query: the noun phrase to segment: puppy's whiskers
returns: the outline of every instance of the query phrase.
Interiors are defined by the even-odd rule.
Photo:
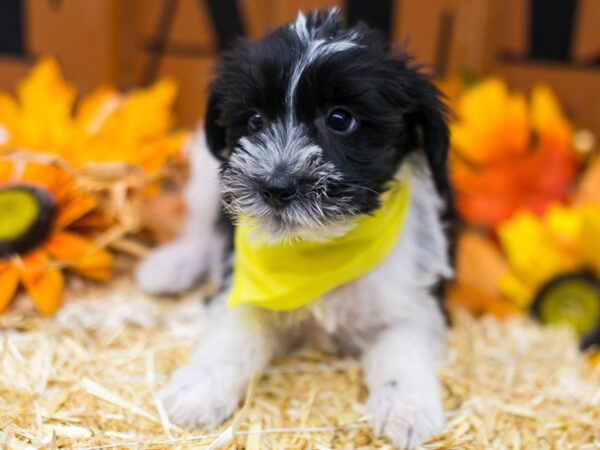
[[[380,193],[368,187],[355,184],[348,183],[342,182],[338,182],[338,185],[343,186],[355,188],[365,190],[370,192],[376,195],[380,195]]]

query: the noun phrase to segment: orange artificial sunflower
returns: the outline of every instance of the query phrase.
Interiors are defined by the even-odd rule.
[[[550,203],[565,199],[578,168],[577,154],[571,143],[573,132],[571,125],[566,119],[552,91],[546,86],[540,85],[533,88],[529,103],[522,93],[511,93],[503,81],[496,79],[488,79],[465,91],[459,99],[456,112],[457,119],[451,126],[452,145],[451,160],[451,174],[456,193],[456,206],[461,215],[467,222],[478,225],[494,226],[510,217],[519,210],[529,210],[541,215]]]
[[[0,246],[0,311],[6,308],[21,283],[39,311],[49,314],[55,311],[60,305],[64,287],[64,277],[61,269],[65,268],[76,274],[95,280],[104,280],[111,276],[113,262],[111,254],[77,232],[77,225],[95,212],[96,202],[93,197],[78,187],[74,178],[57,166],[0,157]]]
[[[0,91],[0,149],[18,148],[36,152],[50,153],[63,159],[76,168],[103,163],[121,163],[139,165],[146,174],[154,174],[164,167],[167,161],[179,153],[185,136],[184,132],[172,132],[174,120],[172,110],[177,92],[176,84],[172,80],[164,79],[147,88],[138,88],[125,95],[110,87],[100,87],[76,104],[77,92],[73,85],[65,81],[55,60],[50,58],[41,58],[25,79],[18,84],[15,99]]]
[[[561,204],[551,204],[541,217],[528,211],[522,211],[514,215],[511,219],[500,224],[497,229],[498,241],[494,240],[491,235],[471,230],[463,232],[458,240],[456,277],[450,289],[449,304],[462,307],[476,314],[492,314],[501,316],[529,309],[536,295],[544,285],[556,277],[569,273],[580,273],[585,270],[600,275],[600,256],[597,250],[600,245],[600,205],[592,203],[571,205]]]

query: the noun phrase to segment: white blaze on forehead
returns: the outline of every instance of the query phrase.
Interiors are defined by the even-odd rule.
[[[300,39],[304,42],[310,41],[311,37],[306,25],[306,16],[302,12],[298,12],[295,22],[290,26],[295,32]]]
[[[308,29],[305,16],[299,12],[295,22],[290,27],[296,34],[301,41],[306,44],[306,48],[293,69],[288,89],[286,101],[287,104],[289,117],[293,117],[294,103],[294,98],[299,80],[306,68],[310,66],[317,58],[327,55],[345,51],[359,46],[352,40],[356,38],[356,33],[350,34],[346,39],[336,40],[328,40],[321,38],[315,38],[314,33]],[[333,15],[337,13],[337,8],[332,8],[329,12],[328,21]]]
[[[318,28],[314,28],[311,33],[308,28],[306,16],[299,10],[295,22],[290,25],[302,42],[307,43],[314,38],[313,32],[318,31]],[[334,15],[338,14],[340,8],[334,7],[329,10],[327,19],[323,22],[326,22],[332,19]]]

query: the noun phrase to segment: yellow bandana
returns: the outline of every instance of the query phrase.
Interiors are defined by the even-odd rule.
[[[288,311],[305,305],[338,286],[360,277],[380,264],[392,250],[402,231],[409,199],[409,186],[403,183],[384,194],[383,206],[372,215],[365,215],[359,219],[356,226],[343,236],[324,242],[313,242],[302,240],[273,244],[258,242],[252,237],[253,227],[241,223],[236,227],[235,242],[234,282],[227,304],[231,307],[248,304],[273,310]]]

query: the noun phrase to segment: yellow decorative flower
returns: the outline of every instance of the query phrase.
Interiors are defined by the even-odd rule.
[[[0,311],[6,307],[14,295],[19,285],[22,284],[39,310],[44,313],[52,313],[60,306],[64,285],[62,267],[85,277],[96,280],[105,280],[111,275],[113,259],[110,253],[76,232],[78,223],[93,213],[96,207],[96,200],[78,187],[74,178],[56,166],[5,158],[0,158],[0,264]]]
[[[537,138],[544,141],[540,145],[547,146],[553,146],[561,148],[572,148],[573,127],[567,119],[555,95],[548,85],[540,84],[533,86],[531,94],[529,116],[531,127],[536,134]]]
[[[541,218],[529,212],[518,213],[512,219],[498,226],[498,235],[502,248],[510,266],[510,273],[501,280],[499,288],[500,292],[522,307],[528,307],[538,289],[555,276],[584,269],[592,269],[600,275],[600,258],[597,251],[600,245],[600,209],[597,205],[589,204],[574,207],[555,204],[550,206]]]
[[[9,135],[4,144],[4,148],[17,147],[23,147],[33,150],[54,153],[59,153],[67,141],[72,129],[71,116],[76,95],[74,87],[64,82],[55,61],[51,59],[43,59],[34,67],[29,75],[19,83],[16,90],[17,101],[5,93],[0,93],[0,122]]]
[[[16,100],[4,93],[0,93],[0,125],[4,139],[0,139],[0,149],[23,148],[32,151],[54,154],[64,159],[77,168],[90,164],[118,162],[141,165],[147,174],[153,174],[160,170],[168,159],[179,152],[185,135],[181,133],[170,133],[173,123],[171,110],[177,91],[175,83],[170,80],[163,80],[146,89],[137,89],[128,94],[121,94],[113,89],[105,87],[100,88],[90,94],[75,107],[76,91],[72,85],[64,81],[57,64],[53,59],[46,58],[41,60],[18,86]]]

